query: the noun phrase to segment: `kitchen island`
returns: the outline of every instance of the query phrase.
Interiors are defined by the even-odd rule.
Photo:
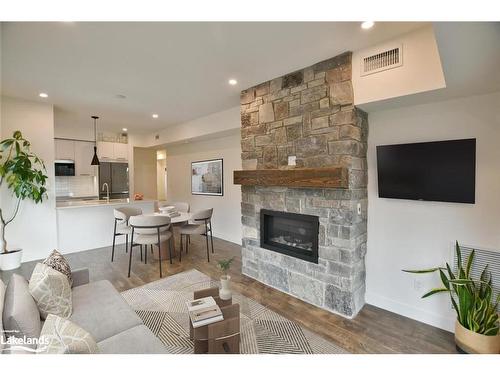
[[[113,210],[119,207],[130,206],[142,209],[144,214],[154,214],[155,200],[141,200],[119,199],[103,200],[93,199],[91,200],[78,200],[58,201],[56,206],[57,210],[58,246],[59,250],[63,253],[68,253],[104,247],[112,245],[114,224],[114,219]],[[125,236],[120,236],[116,238],[116,244],[125,243]]]

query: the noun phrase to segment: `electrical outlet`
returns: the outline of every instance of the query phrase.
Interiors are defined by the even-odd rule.
[[[423,287],[423,285],[422,281],[418,279],[414,279],[414,290],[417,291],[421,291]]]

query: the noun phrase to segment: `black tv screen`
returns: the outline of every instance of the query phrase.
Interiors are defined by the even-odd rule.
[[[476,139],[455,140],[419,143],[388,145],[377,146],[377,160],[379,197],[386,198],[467,203],[475,203],[475,177]]]

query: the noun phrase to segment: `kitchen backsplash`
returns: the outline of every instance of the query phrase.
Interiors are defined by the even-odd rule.
[[[98,194],[97,177],[93,176],[56,176],[55,181],[56,197],[60,198],[65,197],[84,197],[97,196]]]

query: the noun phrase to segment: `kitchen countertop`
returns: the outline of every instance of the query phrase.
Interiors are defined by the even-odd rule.
[[[56,208],[59,209],[82,208],[93,207],[111,206],[141,203],[148,203],[155,202],[155,200],[147,200],[149,199],[142,200],[120,199],[110,199],[109,202],[105,199],[83,199],[79,200],[74,198],[73,200],[61,201],[56,202]]]
[[[154,214],[155,203],[154,199],[139,200],[137,201],[130,199],[111,199],[109,203],[105,200],[91,199],[80,199],[74,198],[70,200],[59,200],[57,203],[57,239],[58,247],[65,253],[81,251],[111,246],[115,222],[113,212],[114,209],[122,207],[132,207],[140,209],[146,215]],[[120,244],[124,244],[125,240],[124,236],[116,237],[116,242]]]

